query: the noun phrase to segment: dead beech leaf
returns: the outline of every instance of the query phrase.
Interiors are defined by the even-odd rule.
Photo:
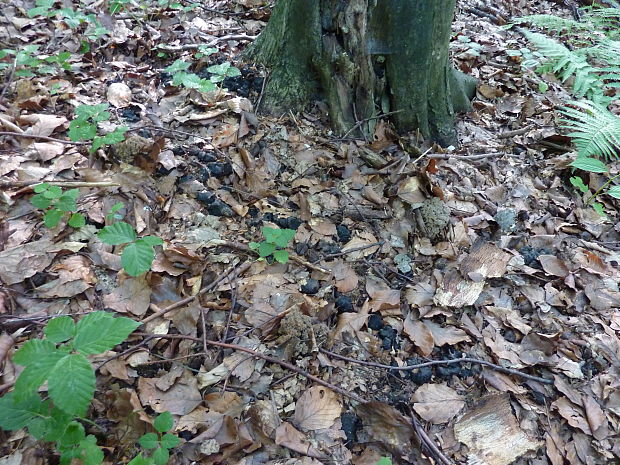
[[[340,402],[336,393],[322,386],[315,386],[305,391],[296,403],[294,418],[294,422],[303,431],[309,431],[329,428],[333,425],[335,420],[340,416],[342,408]]]
[[[572,427],[577,428],[589,435],[593,435],[589,424],[585,417],[583,409],[570,402],[566,397],[561,397],[553,402],[552,406],[556,408],[558,412]]]
[[[170,411],[173,415],[186,415],[203,402],[202,396],[197,386],[197,381],[194,376],[184,375],[181,379],[166,392],[162,391],[156,386],[159,378],[147,378],[139,377],[138,382],[138,391],[140,400],[143,405],[148,405],[155,411],[159,413],[166,411]]]
[[[607,419],[606,415],[597,402],[593,397],[583,394],[582,402],[586,415],[587,420],[593,435],[596,439],[600,441],[606,438],[609,433]]]
[[[426,356],[431,354],[435,345],[432,331],[425,325],[423,321],[417,320],[413,320],[411,312],[410,312],[404,322],[403,331],[420,350],[421,355]]]
[[[120,82],[110,84],[107,90],[106,98],[112,105],[118,108],[124,108],[130,105],[132,98],[132,92],[128,85]]]
[[[540,255],[538,258],[544,271],[548,274],[562,278],[565,278],[570,272],[570,271],[564,262],[555,256],[553,255]]]
[[[480,243],[473,246],[469,254],[462,261],[460,267],[461,272],[475,282],[484,281],[485,278],[501,277],[505,274],[508,262],[512,256],[495,245],[491,243]]]
[[[425,384],[416,390],[412,397],[413,407],[416,412],[424,419],[434,424],[446,423],[458,414],[465,404],[463,398],[453,389],[444,384]]]
[[[313,447],[308,439],[305,435],[296,429],[288,422],[284,422],[276,429],[275,436],[275,443],[300,453],[300,454],[317,457],[321,457],[322,455],[317,449]]]
[[[43,270],[50,265],[55,254],[51,252],[58,247],[49,240],[40,240],[4,250],[0,254],[0,279],[7,285],[17,284]]]
[[[441,326],[429,320],[424,320],[423,323],[431,332],[435,345],[439,346],[448,345],[453,345],[464,341],[468,341],[471,339],[464,330],[451,326]]]
[[[528,452],[540,448],[542,443],[528,437],[522,429],[512,411],[508,393],[498,395],[487,395],[471,410],[458,420],[454,426],[455,437],[469,448],[469,458],[472,463],[483,463],[489,465],[508,465],[521,456]]]
[[[369,275],[366,279],[366,290],[371,299],[370,304],[371,309],[376,311],[400,308],[400,291],[395,289],[391,289],[384,281]]]
[[[434,301],[436,305],[448,307],[461,307],[474,304],[478,298],[484,287],[485,281],[476,282],[464,279],[455,269],[447,272],[435,294]]]
[[[341,293],[345,293],[350,292],[357,288],[359,280],[357,275],[353,269],[345,263],[340,261],[335,264],[332,268],[333,275],[336,282],[336,287]]]

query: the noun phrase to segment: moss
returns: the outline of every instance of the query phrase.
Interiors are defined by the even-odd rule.
[[[442,234],[449,222],[450,216],[450,210],[442,200],[436,197],[425,200],[420,209],[420,211],[426,230],[426,234],[429,239],[435,239]]]

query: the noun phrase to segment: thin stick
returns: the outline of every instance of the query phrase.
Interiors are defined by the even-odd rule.
[[[497,371],[521,377],[527,379],[545,384],[554,384],[553,380],[551,380],[524,373],[517,370],[503,367],[484,360],[466,357],[466,358],[442,360],[436,360],[408,366],[392,366],[380,363],[363,361],[341,355],[321,348],[320,351],[332,357],[362,365],[385,369],[401,371],[409,371],[429,366],[440,365],[447,365],[459,363],[473,363],[489,367]]]
[[[164,46],[160,45],[155,49],[171,52],[194,50],[202,46],[207,47],[212,47],[220,42],[228,40],[242,40],[251,41],[255,40],[257,36],[251,36],[243,34],[227,35],[219,37],[206,44],[189,44],[173,46],[174,45]]]
[[[238,275],[246,271],[251,265],[249,261],[228,270],[202,289],[195,295],[188,297],[168,306],[164,309],[156,310],[155,313],[142,320],[143,324],[147,323],[170,312],[191,302],[200,296],[214,289],[218,284],[229,276]]]
[[[296,366],[281,359],[273,357],[251,349],[233,344],[210,340],[206,340],[206,344],[224,348],[241,351],[250,354],[255,357],[260,358],[269,362],[277,364],[291,371],[301,375],[314,382],[330,389],[344,396],[361,403],[365,403],[367,401],[359,396],[309,373]],[[184,339],[202,343],[203,341],[201,338],[190,336],[174,334],[171,335],[143,333],[132,333],[139,336],[169,339]]]
[[[80,146],[85,145],[90,145],[90,143],[86,142],[70,141],[58,139],[46,136],[30,134],[22,133],[1,131],[0,136],[11,136],[23,138],[27,139],[42,140],[47,141],[56,142],[68,145],[76,145]]]
[[[86,188],[107,187],[117,187],[121,185],[115,182],[107,181],[94,182],[80,181],[8,181],[4,182],[0,182],[0,186],[5,187],[25,187],[33,185],[40,184],[44,182],[51,185],[62,187],[80,188],[82,187]]]

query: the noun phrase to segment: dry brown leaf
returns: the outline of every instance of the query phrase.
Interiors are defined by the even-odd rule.
[[[108,101],[114,106],[118,108],[124,108],[130,105],[132,100],[132,92],[128,85],[124,83],[118,82],[110,84],[107,90],[106,97]]]
[[[366,278],[366,290],[371,299],[369,304],[371,309],[377,311],[395,309],[400,309],[400,291],[396,289],[392,289],[382,280],[373,276],[369,275]]]
[[[109,308],[121,313],[130,313],[137,316],[141,316],[145,314],[150,304],[151,290],[145,275],[137,277],[127,277],[123,278],[119,275],[119,285],[110,293],[103,296],[104,305]]]
[[[11,248],[5,250],[0,253],[0,279],[7,285],[17,284],[34,275],[38,272],[42,271],[50,265],[55,255],[52,251],[57,250],[57,246],[50,241],[44,239],[35,242],[31,242]]]
[[[607,417],[602,409],[594,398],[588,395],[583,394],[582,399],[583,407],[585,411],[587,420],[593,435],[597,440],[602,441],[607,437],[609,433]]]
[[[447,326],[443,327],[429,320],[423,320],[424,325],[429,329],[432,334],[434,344],[438,346],[449,345],[453,345],[465,341],[470,341],[470,338],[464,330],[451,326]]]
[[[413,407],[416,412],[424,419],[434,424],[446,423],[456,416],[465,404],[463,398],[453,389],[444,384],[425,384],[416,390],[412,397]]]
[[[405,320],[404,323],[403,331],[420,350],[421,355],[426,356],[431,354],[435,345],[432,332],[424,322],[420,320],[414,320],[410,311]]]
[[[573,427],[578,428],[587,434],[591,435],[592,433],[588,422],[585,417],[585,414],[582,408],[572,403],[565,397],[561,397],[553,402],[552,406],[556,408],[560,415]]]
[[[341,293],[345,293],[350,292],[357,288],[359,280],[357,275],[353,269],[345,263],[339,260],[332,268],[332,272],[336,281],[336,287]]]
[[[489,465],[508,465],[521,456],[528,452],[540,448],[542,443],[528,437],[522,429],[512,411],[508,393],[498,395],[487,395],[472,409],[456,422],[454,429],[456,438],[469,447],[470,460],[476,460]]]
[[[476,282],[464,279],[455,269],[447,272],[435,294],[434,301],[435,305],[450,307],[461,307],[474,304],[478,298],[484,287],[485,281]]]
[[[511,259],[512,255],[502,250],[492,243],[479,243],[474,246],[469,254],[462,261],[460,267],[461,272],[475,282],[480,282],[487,278],[500,277],[504,275],[506,271],[508,261]]]
[[[302,431],[309,431],[329,428],[333,425],[335,420],[340,416],[342,409],[341,404],[336,393],[322,386],[314,386],[304,392],[297,402],[295,407],[294,422]]]
[[[195,377],[187,375],[180,380],[166,392],[162,391],[156,387],[157,378],[150,378],[138,377],[138,393],[142,404],[150,406],[155,411],[159,413],[166,411],[170,411],[173,415],[186,415],[203,402],[202,396],[197,387],[197,382]]]
[[[322,454],[315,448],[311,444],[308,439],[301,432],[296,429],[288,422],[284,422],[276,429],[275,436],[275,442],[277,445],[281,445],[301,454],[316,457],[322,457]]]

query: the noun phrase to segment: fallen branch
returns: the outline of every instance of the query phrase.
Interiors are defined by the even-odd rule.
[[[215,39],[210,42],[204,44],[192,43],[194,44],[174,45],[161,45],[157,47],[157,50],[161,50],[169,52],[175,52],[182,51],[195,50],[201,47],[212,47],[216,45],[221,42],[228,40],[240,40],[251,41],[255,40],[257,36],[251,36],[244,34],[233,34],[219,37]]]
[[[25,187],[40,184],[44,182],[48,184],[61,187],[80,188],[85,187],[85,188],[108,187],[117,187],[121,185],[117,182],[105,181],[94,182],[80,181],[34,181],[12,181],[0,182],[0,187]]]
[[[447,365],[459,363],[472,363],[486,366],[500,372],[517,376],[526,379],[539,382],[543,384],[553,385],[554,381],[521,372],[517,370],[503,367],[499,365],[483,360],[468,357],[457,359],[436,360],[412,365],[398,367],[374,362],[363,361],[341,355],[324,349],[320,349],[321,352],[332,357],[358,364],[368,366],[385,369],[400,371],[409,371],[429,366],[440,365]]]

